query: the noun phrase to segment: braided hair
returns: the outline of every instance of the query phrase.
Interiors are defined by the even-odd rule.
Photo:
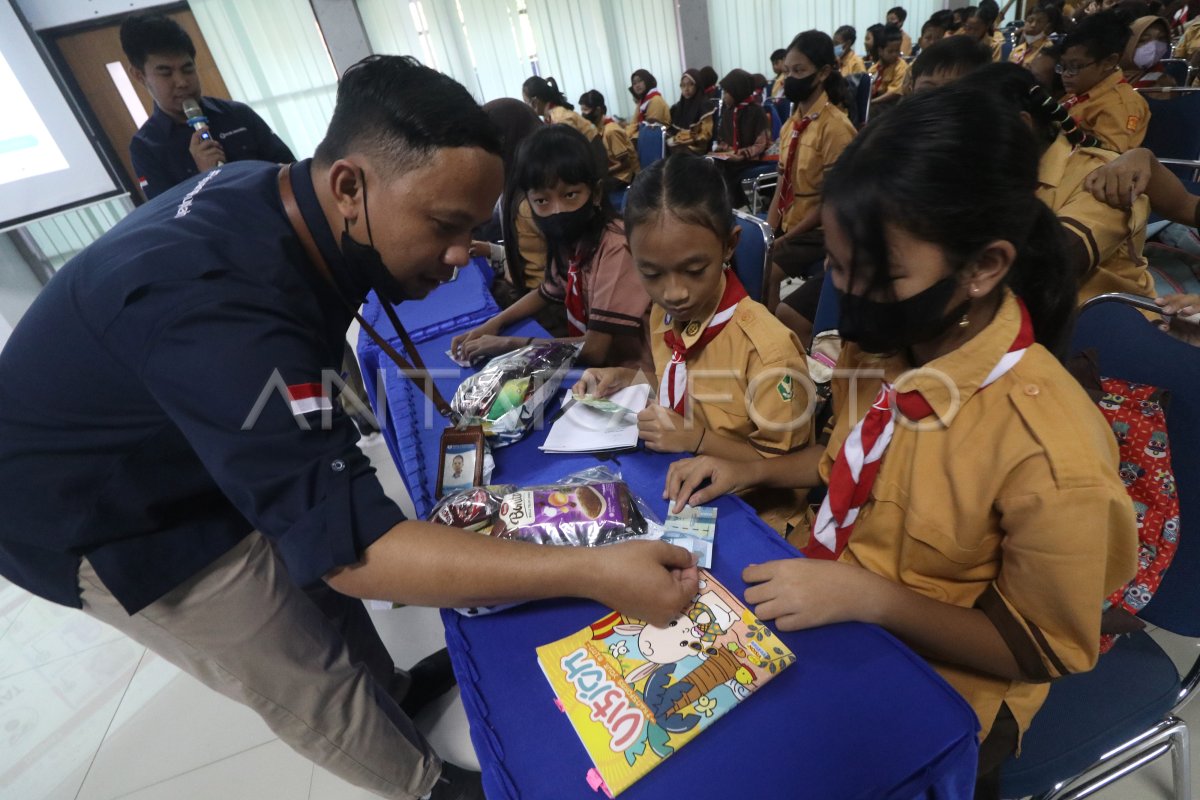
[[[1064,106],[1053,99],[1040,84],[1035,83],[1029,90],[1030,104],[1036,108],[1047,118],[1055,124],[1073,147],[1100,147],[1101,143],[1098,138],[1082,129]]]
[[[1030,71],[1014,63],[993,63],[978,69],[960,79],[968,85],[994,92],[1018,110],[1027,112],[1033,119],[1036,134],[1046,147],[1061,133],[1073,147],[1100,147],[1098,139],[1080,128],[1064,106],[1055,101],[1038,82]]]

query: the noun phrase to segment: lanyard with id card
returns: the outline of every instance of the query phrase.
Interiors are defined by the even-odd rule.
[[[465,425],[428,376],[422,358],[391,304],[381,299],[381,304],[411,360],[412,364],[366,320],[341,292],[326,261],[320,252],[300,211],[290,179],[290,165],[282,165],[278,175],[280,195],[286,214],[310,261],[326,280],[372,340],[385,352],[403,374],[418,384],[449,425],[441,434],[436,495],[440,498],[444,492],[480,485],[483,480],[485,449],[483,429],[478,425]]]

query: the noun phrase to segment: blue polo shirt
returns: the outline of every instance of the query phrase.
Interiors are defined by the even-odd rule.
[[[80,607],[77,573],[80,557],[87,556],[108,589],[133,614],[207,566],[255,528],[271,538],[297,585],[313,583],[338,566],[355,563],[366,547],[404,518],[357,446],[358,432],[336,402],[325,426],[313,390],[327,370],[340,371],[350,313],[307,260],[281,206],[275,164],[244,162],[216,168],[143,205],[62,268],[21,319],[0,357],[0,575],[57,604]],[[297,201],[344,294],[356,305],[369,291],[365,279],[344,262],[318,203],[307,160],[291,167]]]
[[[186,124],[175,121],[156,106],[153,113],[134,136],[130,145],[132,164],[147,199],[151,199],[172,187],[198,174],[198,169],[189,149],[194,130]],[[262,119],[248,106],[239,102],[203,97],[199,104],[207,117],[211,135],[223,148],[228,163],[246,160],[261,160],[279,163],[291,163],[296,159],[290,150]]]

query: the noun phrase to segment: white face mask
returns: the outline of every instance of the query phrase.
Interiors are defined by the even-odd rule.
[[[1167,43],[1160,40],[1153,40],[1141,45],[1136,48],[1133,61],[1139,68],[1147,69],[1158,63],[1165,55],[1168,49]]]
[[[1031,44],[1035,43],[1046,37],[1044,32],[1036,35],[1024,34],[1024,39],[1026,43]]]

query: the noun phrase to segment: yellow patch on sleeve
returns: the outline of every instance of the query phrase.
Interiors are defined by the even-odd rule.
[[[1127,117],[1127,124],[1126,122],[1127,131],[1132,132],[1136,131],[1140,121],[1140,117],[1136,115],[1131,115]]]

